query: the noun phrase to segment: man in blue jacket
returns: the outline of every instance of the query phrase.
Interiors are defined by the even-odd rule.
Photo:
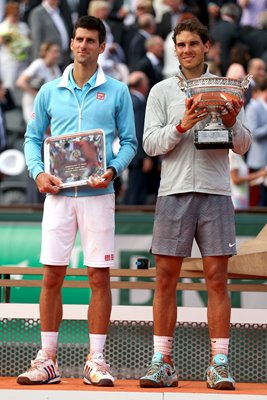
[[[111,310],[111,297],[109,269],[114,264],[114,196],[113,181],[128,165],[134,156],[137,147],[131,98],[127,86],[105,75],[98,63],[98,57],[105,49],[105,27],[100,19],[84,15],[75,24],[71,48],[74,58],[74,64],[67,67],[61,78],[43,85],[35,100],[33,117],[28,124],[25,136],[25,157],[30,174],[36,182],[39,191],[48,194],[45,201],[42,228],[42,238],[41,261],[44,266],[43,284],[40,299],[41,341],[42,346],[36,359],[32,361],[30,369],[17,378],[18,384],[43,384],[61,382],[56,359],[58,332],[62,316],[61,289],[78,228],[80,232],[84,256],[84,263],[87,267],[92,293],[88,315],[90,350],[84,369],[84,383],[100,386],[113,386],[114,380],[104,359],[103,353]],[[105,133],[107,169],[101,177],[88,180],[88,185],[59,190],[60,179],[45,172],[42,157],[43,136],[49,126],[52,136],[101,128]],[[116,131],[120,140],[120,150],[116,157],[112,153],[112,145]]]

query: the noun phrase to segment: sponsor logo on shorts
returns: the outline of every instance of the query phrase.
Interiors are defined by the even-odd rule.
[[[105,257],[105,261],[113,261],[114,259],[114,254],[106,254]]]
[[[236,244],[237,243],[229,243],[229,247],[234,247]]]

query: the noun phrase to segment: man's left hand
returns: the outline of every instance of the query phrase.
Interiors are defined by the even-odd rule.
[[[222,108],[221,112],[220,117],[225,127],[230,128],[235,124],[237,115],[238,115],[243,105],[243,101],[241,100],[237,100],[233,99],[232,102],[226,102],[225,106],[223,107]]]
[[[112,180],[114,175],[113,170],[108,168],[103,175],[99,176],[90,176],[90,177],[87,182],[87,184],[91,187],[96,189],[100,188],[104,189],[107,188],[107,187]]]

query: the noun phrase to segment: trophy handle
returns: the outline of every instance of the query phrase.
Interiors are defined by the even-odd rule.
[[[252,74],[248,74],[248,76],[247,74],[241,83],[241,86],[243,90],[247,90],[253,77],[253,75]]]
[[[188,88],[187,83],[183,78],[178,75],[177,77],[178,79],[178,85],[183,92],[187,92]]]

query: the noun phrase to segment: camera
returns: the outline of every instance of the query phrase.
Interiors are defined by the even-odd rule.
[[[150,266],[150,260],[146,258],[138,258],[136,262],[137,269],[148,269]]]

